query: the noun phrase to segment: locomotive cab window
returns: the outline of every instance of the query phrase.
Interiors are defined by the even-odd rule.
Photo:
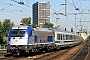
[[[23,29],[14,29],[13,28],[11,37],[24,37],[25,35],[25,31],[27,30]]]

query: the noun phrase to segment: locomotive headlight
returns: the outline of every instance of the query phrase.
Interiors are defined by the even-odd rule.
[[[26,46],[25,48],[27,48]]]

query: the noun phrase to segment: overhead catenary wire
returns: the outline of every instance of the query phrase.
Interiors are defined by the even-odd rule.
[[[59,12],[58,13],[60,12],[58,11],[52,7],[52,5],[49,6],[55,11],[53,14],[59,15],[55,13]],[[57,17],[53,16],[54,17],[57,19]],[[64,23],[65,23],[65,22],[64,21]]]
[[[80,9],[76,7],[74,1],[75,0],[72,0],[72,4],[68,1],[66,0],[68,4],[74,8],[76,9],[74,10],[76,10]],[[75,2],[78,3],[78,2],[79,1]]]
[[[12,6],[15,6],[24,10],[31,11],[31,10],[24,8],[21,7],[12,3],[10,3],[0,2],[1,3],[5,4],[3,5],[8,4],[12,4]]]
[[[70,5],[71,6],[72,6],[81,13],[72,13],[75,14],[90,14],[90,13],[83,13],[78,9],[80,8],[76,9],[78,8],[74,5],[68,2]],[[71,23],[72,23],[68,17],[66,17]],[[55,10],[58,14],[58,11],[54,9],[52,10]],[[70,14],[72,14],[71,12]],[[75,4],[75,3],[74,2],[74,4]]]
[[[79,1],[81,2],[86,6],[89,8],[90,8],[90,6],[85,3],[81,0]],[[89,11],[89,10],[88,9],[88,11]]]
[[[66,20],[64,21],[60,20],[60,22],[62,22],[60,25],[65,27],[66,26],[70,27],[74,25],[73,24],[68,17],[66,17],[68,20],[69,21],[71,22],[71,25],[69,25],[65,24],[65,21],[67,21],[67,20],[63,19]],[[52,16],[55,18],[58,18],[54,16]],[[70,23],[69,22],[69,24],[70,24]]]
[[[83,17],[82,14],[90,14],[90,13],[81,13],[84,11],[79,11],[79,9],[82,10],[80,8],[76,9],[80,12],[79,15],[80,13],[82,18]],[[68,2],[71,6],[74,6],[76,8],[74,1],[75,0],[72,0],[73,4],[74,5],[72,5]],[[81,6],[81,1],[80,4]],[[84,9],[83,8],[83,10],[84,10]]]
[[[90,8],[90,6],[85,3],[81,0],[80,0],[83,4],[89,8]]]
[[[1,9],[0,10],[0,11],[10,13],[20,15],[26,16],[28,15],[16,13],[14,12],[22,12],[23,10],[24,8],[18,6],[11,3],[8,3],[0,2],[1,3],[9,5]],[[21,8],[22,10],[18,10],[12,9],[14,10],[8,9],[7,8],[11,6],[15,6]],[[25,10],[27,10],[26,8]],[[5,11],[2,11],[3,10]],[[7,10],[7,11],[6,12],[6,10]],[[30,10],[29,9],[29,11],[30,11]]]
[[[5,9],[4,12],[6,10],[14,12],[22,12],[22,10],[18,10],[12,9]]]
[[[72,6],[74,8],[76,7],[76,8],[79,8],[80,9],[80,7],[77,7],[77,5],[76,4],[81,2],[74,2],[74,5],[70,1],[66,0],[69,5],[69,6],[66,7],[69,7]],[[11,13],[13,13],[13,11],[16,11],[14,12],[15,13],[15,12],[18,12],[19,10],[13,10],[11,9],[9,10],[9,9],[7,9],[9,13],[11,12]],[[19,5],[15,5],[13,4],[13,6],[20,7],[21,8],[21,10],[28,10],[28,9],[25,9],[26,8],[20,7],[21,5],[19,6]],[[51,7],[54,11],[57,12],[57,13],[60,12],[59,10],[55,9],[51,6]],[[26,2],[27,4],[26,5],[29,5],[30,3],[29,2],[30,2],[30,0],[26,0]],[[67,21],[69,19],[70,20],[70,18],[68,16]],[[24,1],[25,2],[25,0],[21,0],[21,1]],[[17,0],[17,1],[20,1],[20,0]],[[32,1],[35,1],[35,0],[32,0]],[[80,0],[77,0],[80,1]],[[71,23],[72,23],[72,20]],[[21,15],[23,15],[21,14]],[[74,0],[75,1],[75,0]],[[29,1],[29,2],[28,1]],[[24,6],[24,5],[23,5]],[[29,10],[30,11],[30,10]],[[63,11],[63,10],[62,10]],[[18,14],[18,13],[17,13]],[[68,14],[68,13],[67,13]],[[77,13],[78,14],[78,13]],[[72,14],[71,14],[72,15]]]
[[[56,10],[57,9],[51,8],[55,11],[56,11],[56,15],[58,15],[59,11]],[[71,22],[72,25],[71,26],[67,25],[64,26],[69,26],[70,27],[74,24],[67,18],[69,17],[65,17]],[[65,25],[65,22],[63,22],[64,23]],[[63,24],[59,24],[62,25],[63,25]],[[54,14],[55,14],[55,13],[54,12]],[[65,18],[65,20],[66,20],[66,19]]]
[[[27,5],[23,2],[20,1],[20,2],[14,0],[10,0],[13,1],[21,5],[23,5],[31,8],[33,8]]]
[[[9,4],[9,5],[1,9],[0,10],[1,11],[13,5],[11,4]]]
[[[27,16],[29,15],[20,14],[7,11],[1,11],[4,12],[15,14],[20,15]]]
[[[72,0],[73,5],[75,9],[75,10],[79,10],[79,5],[78,8],[74,5],[79,2],[74,3],[74,0]]]
[[[58,11],[52,7],[52,5],[49,6],[55,11],[59,13],[59,11]]]
[[[6,7],[3,9],[0,10],[6,10],[14,12],[16,11],[17,12],[23,12],[21,11],[26,10],[30,11],[30,10],[20,7],[11,3],[9,3],[13,6],[15,6],[21,8],[21,10],[12,9],[14,10],[10,9],[6,9]],[[10,4],[8,3],[0,2],[4,4]],[[26,14],[21,14],[24,15]]]

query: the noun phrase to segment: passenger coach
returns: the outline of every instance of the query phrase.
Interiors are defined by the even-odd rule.
[[[70,32],[58,30],[59,31],[55,31],[55,43],[58,48],[63,47],[70,46],[70,47],[78,44],[82,42],[83,38],[79,35],[76,34],[72,32]]]

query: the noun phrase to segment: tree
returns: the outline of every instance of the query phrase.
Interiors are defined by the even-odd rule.
[[[22,24],[29,25],[31,24],[31,18],[29,17],[27,18],[22,18],[22,20],[20,21]]]
[[[8,34],[8,33],[10,29],[14,24],[14,23],[9,20],[11,19],[5,19],[3,22],[3,27],[4,25],[3,32],[6,34],[4,35]]]
[[[3,25],[1,21],[0,22],[0,43],[3,42]]]
[[[8,43],[8,37],[4,36],[3,37],[3,43],[6,44]]]
[[[32,24],[32,27],[36,28],[38,26],[36,24]]]
[[[5,36],[7,36],[10,29],[14,24],[14,23],[9,20],[11,19],[5,19],[3,22],[2,34],[3,36],[3,43],[7,43],[7,37]]]
[[[45,22],[45,27],[48,28],[53,28],[54,24]]]

